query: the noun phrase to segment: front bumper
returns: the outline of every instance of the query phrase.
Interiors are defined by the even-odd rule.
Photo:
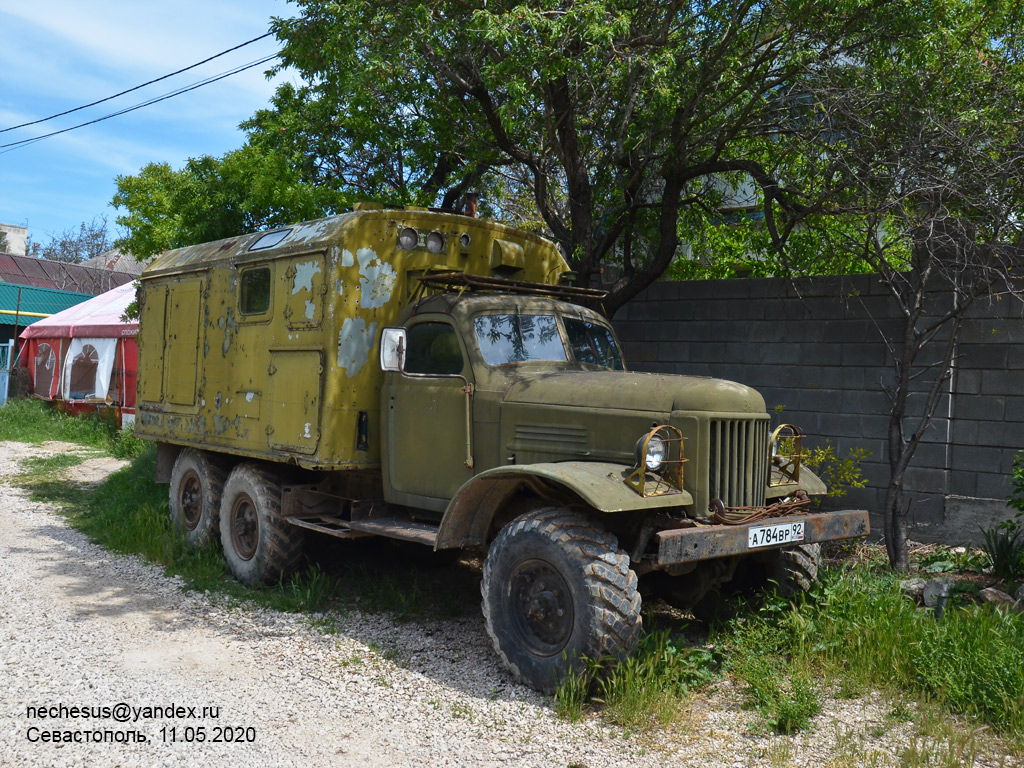
[[[866,510],[845,510],[841,511],[775,518],[766,518],[753,523],[741,525],[700,525],[695,527],[661,531],[654,535],[658,541],[657,556],[657,566],[662,567],[680,563],[693,562],[755,553],[797,545],[861,537],[870,533],[868,514]],[[748,548],[748,529],[770,525],[804,521],[804,541],[782,545]]]

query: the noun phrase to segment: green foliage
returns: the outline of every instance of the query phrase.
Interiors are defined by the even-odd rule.
[[[59,470],[82,461],[80,456],[65,454],[27,462],[27,472],[18,481],[30,489],[34,498],[58,505],[73,526],[107,549],[126,554],[135,554],[163,566],[168,574],[180,576],[189,588],[223,595],[231,600],[248,601],[278,610],[308,612],[323,608],[334,595],[334,580],[315,566],[272,588],[258,589],[245,586],[230,579],[222,554],[215,546],[193,551],[170,527],[166,486],[158,486],[153,479],[155,472],[155,447],[147,441],[129,465],[111,475],[97,488],[87,490],[60,477]]]
[[[926,573],[981,573],[986,564],[984,555],[976,550],[964,548],[960,551],[947,547],[938,546],[915,555],[916,568]]]
[[[820,692],[810,673],[806,671],[792,672],[790,664],[785,659],[756,654],[741,659],[734,668],[736,675],[747,684],[751,704],[771,729],[781,734],[791,734],[807,729],[811,721],[821,710]]]
[[[1011,493],[1009,499],[1009,506],[1023,513],[1024,513],[1024,451],[1020,451],[1014,457],[1011,474]]]
[[[901,215],[915,208],[870,195],[901,175],[879,160],[928,163],[933,154],[900,152],[915,121],[900,109],[958,121],[956,130],[992,130],[1014,101],[1001,97],[980,111],[969,107],[979,85],[1005,76],[1004,66],[1017,50],[1012,10],[1001,4],[938,2],[731,3],[720,0],[688,5],[600,0],[562,4],[499,0],[484,5],[438,0],[383,5],[363,0],[299,0],[297,18],[275,20],[275,30],[283,43],[281,66],[300,72],[304,85],[281,85],[271,106],[246,123],[251,145],[286,156],[303,181],[396,204],[454,205],[467,189],[485,192],[485,208],[518,221],[544,224],[586,281],[608,262],[622,267],[610,308],[661,275],[675,259],[675,277],[689,277],[866,271],[876,267],[862,258],[866,236],[896,222],[899,236],[886,246],[886,265],[905,264],[908,242]],[[859,141],[878,127],[890,144]],[[925,173],[950,166],[943,155]],[[999,40],[977,56],[982,40]]]
[[[826,440],[824,444],[808,449],[802,447],[801,463],[813,471],[827,486],[827,498],[840,498],[846,495],[851,488],[863,488],[868,480],[862,476],[861,463],[873,453],[863,448],[851,448],[845,458],[838,458],[831,441]],[[792,455],[795,447],[792,437],[779,440],[777,449],[781,455]]]
[[[165,163],[151,163],[134,176],[119,176],[112,205],[125,210],[116,220],[126,231],[116,244],[140,258],[171,248],[230,237],[245,233],[320,217],[347,205],[345,197],[305,182],[284,155],[248,145],[218,158],[207,156],[189,159],[181,170],[175,171]]]
[[[846,495],[851,488],[863,488],[868,480],[863,477],[860,465],[872,452],[862,448],[851,448],[844,459],[838,457],[830,441],[826,441],[824,445],[815,447],[805,454],[803,463],[822,479],[828,488],[827,497],[832,498],[839,498]]]
[[[990,561],[995,575],[1004,581],[1011,582],[1024,575],[1024,513],[1019,512],[1013,519],[1004,521],[994,526],[986,528],[979,526],[984,538],[983,549]]]

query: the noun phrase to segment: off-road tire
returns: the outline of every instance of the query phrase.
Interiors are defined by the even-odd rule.
[[[207,453],[187,447],[179,453],[175,461],[170,479],[169,502],[171,523],[175,530],[182,534],[191,548],[198,548],[219,540],[220,514],[220,502],[227,473],[221,465]]]
[[[770,584],[781,594],[790,597],[809,590],[813,583],[817,581],[821,558],[820,544],[815,543],[792,546],[779,550],[765,563],[766,574]]]
[[[516,680],[550,695],[568,673],[581,669],[584,659],[624,658],[636,648],[641,628],[641,599],[628,556],[618,548],[617,539],[583,515],[562,508],[544,507],[520,516],[504,527],[493,541],[483,566],[482,605],[486,628],[500,659]]]
[[[220,510],[221,539],[226,560],[233,575],[241,582],[251,584],[274,584],[295,570],[301,562],[303,539],[302,529],[289,523],[280,517],[281,489],[279,479],[273,474],[252,463],[244,463],[236,466],[231,472],[224,487]]]

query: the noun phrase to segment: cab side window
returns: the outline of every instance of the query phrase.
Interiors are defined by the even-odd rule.
[[[446,323],[426,322],[410,327],[407,332],[407,349],[404,369],[406,373],[438,375],[457,375],[463,372],[463,357],[460,345],[454,328]]]

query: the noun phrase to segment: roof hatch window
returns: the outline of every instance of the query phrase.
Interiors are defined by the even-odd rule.
[[[277,246],[291,233],[292,229],[286,229],[267,233],[263,235],[252,244],[248,250],[253,251],[265,250]]]

